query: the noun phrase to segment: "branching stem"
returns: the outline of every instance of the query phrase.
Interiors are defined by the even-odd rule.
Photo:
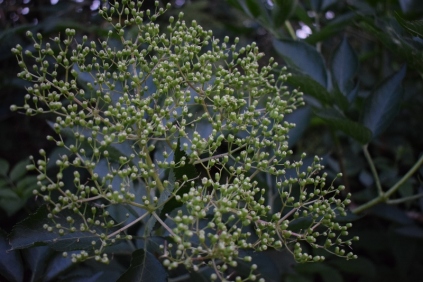
[[[368,150],[368,144],[367,144],[363,146],[363,151],[366,159],[370,167],[378,192],[379,196],[381,196],[384,194],[376,168]]]
[[[127,229],[135,224],[140,221],[148,215],[150,213],[146,213],[136,219],[130,223],[121,228],[114,232],[108,235],[107,238],[108,239],[114,236]]]
[[[393,203],[399,203],[402,201],[406,201],[410,200],[410,197],[408,197],[391,201],[388,201],[389,197],[394,193],[423,165],[423,153],[422,155],[419,159],[407,173],[395,184],[386,192],[382,194],[370,201],[356,208],[351,213],[358,214],[382,202]],[[422,195],[420,194],[414,197],[418,198]]]

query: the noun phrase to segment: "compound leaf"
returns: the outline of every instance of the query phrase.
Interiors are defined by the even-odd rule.
[[[149,252],[142,249],[138,249],[132,253],[132,257],[131,261],[130,266],[127,270],[117,281],[119,282],[130,281],[135,282],[154,281],[159,282],[163,281],[167,281],[168,274],[162,264],[157,259],[154,255]]]
[[[381,134],[391,123],[399,110],[402,93],[402,89],[401,84],[406,72],[406,67],[404,66],[401,70],[388,77],[380,84],[376,88],[366,99],[363,116],[363,123],[372,133],[374,138]]]
[[[7,176],[7,174],[9,170],[9,163],[4,159],[0,159],[0,175],[3,176]]]
[[[0,272],[2,276],[11,282],[18,282],[23,281],[23,277],[24,271],[22,262],[21,257],[18,251],[8,251],[10,247],[7,241],[6,234],[3,230],[0,229]]]
[[[311,96],[312,96],[318,100],[323,104],[330,104],[334,101],[331,101],[331,94],[327,91],[325,87],[324,87],[308,75],[292,73],[292,75],[288,77],[287,81],[295,87],[299,88],[299,90]]]
[[[353,89],[353,79],[357,72],[358,68],[358,60],[357,56],[345,37],[343,39],[336,49],[332,60],[331,67],[332,74],[334,81],[334,83],[346,98]]]
[[[66,233],[61,236],[56,232],[49,232],[42,226],[46,225],[50,226],[53,224],[51,219],[48,218],[49,211],[46,205],[42,205],[36,212],[14,226],[9,236],[9,240],[13,250],[26,248],[36,246],[43,246],[47,245],[56,250],[61,251],[66,251],[87,249],[91,249],[93,240],[99,244],[101,244],[99,235],[92,233],[88,231],[84,232],[78,230],[72,233]],[[59,223],[63,226],[67,226],[69,224],[66,219],[69,216],[73,218],[75,226],[80,226],[80,224],[85,224],[80,214],[78,214],[66,209],[55,216],[55,224]],[[84,215],[86,217],[92,217],[91,208],[87,208]],[[91,229],[97,229],[99,234],[104,231],[100,227],[92,226]],[[111,231],[116,230],[113,227]]]
[[[287,64],[291,67],[298,70],[312,78],[322,86],[325,88],[327,87],[327,75],[324,61],[322,57],[315,48],[308,44],[304,42],[287,39],[281,39],[279,40],[273,40],[273,45],[278,54],[282,56]]]
[[[333,129],[342,131],[343,132],[357,141],[362,144],[366,144],[371,140],[372,134],[370,130],[359,123],[351,120],[343,116],[339,113],[333,110],[325,110],[323,111],[316,112],[316,115],[322,119],[330,125]]]

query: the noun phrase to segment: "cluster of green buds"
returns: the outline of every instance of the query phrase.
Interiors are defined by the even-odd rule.
[[[74,232],[87,232],[97,239],[92,241],[92,249],[71,256],[74,262],[92,258],[106,263],[110,260],[104,252],[107,247],[121,240],[134,240],[134,234],[129,234],[129,228],[138,224],[145,230],[145,237],[156,234],[168,236],[169,240],[160,246],[162,263],[170,270],[182,265],[195,271],[207,266],[215,270],[211,278],[223,280],[259,279],[253,263],[249,277],[227,277],[240,261],[251,261],[251,257],[244,254],[244,250],[288,249],[299,262],[324,261],[324,256],[312,254],[314,249],[323,249],[340,256],[355,258],[355,254],[344,252],[355,238],[349,239],[347,230],[351,225],[338,223],[335,218],[345,215],[349,199],[338,196],[344,187],[326,183],[326,174],[317,174],[323,168],[317,156],[309,167],[303,164],[304,153],[300,161],[292,161],[293,152],[288,148],[288,131],[296,125],[285,121],[285,116],[304,104],[301,92],[288,90],[283,84],[289,75],[283,67],[279,72],[272,58],[265,66],[257,62],[264,56],[254,43],[241,48],[237,46],[238,38],[232,41],[227,37],[221,42],[194,21],[187,25],[181,12],[178,18],[170,17],[166,32],[156,21],[169,7],[161,8],[157,0],[155,11],[143,11],[139,2],[120,1],[99,11],[111,27],[105,39],[89,42],[85,35],[80,44],[75,41],[75,30],[67,29],[65,36],[53,38],[52,43],[44,41],[41,34],[26,33],[34,42],[34,51],[24,50],[19,45],[12,50],[23,70],[17,76],[30,82],[23,106],[11,106],[12,110],[24,111],[27,115],[45,114],[56,119],[51,123],[57,135],[46,137],[62,149],[54,175],[48,173],[49,158],[41,151],[42,159],[36,160],[27,168],[37,170],[40,189],[33,192],[42,197],[48,206],[51,223],[44,226],[47,232],[55,232],[61,236]],[[136,216],[114,219],[111,215],[111,207],[125,210],[129,207]],[[266,187],[260,179],[266,174],[275,180],[276,187]],[[56,222],[61,213],[66,213],[66,224]],[[64,175],[70,171],[73,177],[73,183],[64,180]],[[124,145],[131,153],[117,154]]]

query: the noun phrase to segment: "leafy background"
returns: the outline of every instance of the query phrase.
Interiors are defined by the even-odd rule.
[[[341,181],[353,196],[352,211],[379,197],[381,191],[390,191],[418,161],[423,151],[422,125],[423,121],[423,7],[419,0],[351,0],[345,1],[323,0],[239,0],[191,1],[175,0],[169,15],[183,11],[188,22],[194,19],[206,29],[212,29],[217,37],[238,36],[242,45],[255,41],[268,58],[272,56],[283,65],[287,65],[292,73],[289,82],[291,87],[299,87],[306,95],[307,106],[286,118],[298,125],[290,137],[290,145],[295,152],[323,156],[327,171],[333,176],[341,170],[344,175]],[[45,38],[57,36],[69,26],[93,39],[103,35],[105,27],[96,11],[100,1],[56,1],[38,0],[0,1],[0,129],[2,140],[0,147],[0,250],[5,254],[0,256],[0,280],[13,281],[105,281],[120,280],[147,281],[153,273],[156,278],[165,281],[168,274],[157,264],[148,259],[160,242],[146,242],[149,252],[142,251],[132,254],[124,247],[116,247],[115,258],[108,267],[94,262],[86,262],[77,268],[52,248],[44,246],[9,252],[10,246],[7,237],[13,226],[35,212],[41,201],[32,197],[32,191],[36,186],[36,177],[25,172],[28,156],[36,154],[43,147],[53,159],[58,153],[44,137],[53,132],[46,120],[10,112],[9,105],[22,103],[25,83],[17,78],[18,67],[10,49],[17,44],[30,49],[32,45],[25,36],[26,30],[43,33]],[[353,220],[352,235],[360,235],[360,241],[354,244],[354,251],[360,258],[351,262],[329,256],[324,263],[295,264],[287,253],[272,251],[252,255],[263,276],[270,281],[411,281],[423,278],[423,212],[422,185],[423,169],[417,165],[411,177],[405,179],[390,195],[389,201],[378,200],[379,204],[366,206],[361,213],[351,213],[348,220]],[[195,274],[184,278],[193,280],[204,281],[205,274]],[[378,179],[374,175],[367,156],[372,158]],[[168,275],[182,279],[184,274],[176,272]],[[145,1],[145,8],[153,7],[153,1]]]

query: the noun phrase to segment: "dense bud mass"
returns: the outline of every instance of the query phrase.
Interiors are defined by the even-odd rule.
[[[91,258],[105,263],[109,262],[107,247],[123,240],[134,240],[133,236],[163,236],[159,257],[164,266],[170,270],[182,265],[195,271],[208,266],[215,271],[210,278],[223,280],[260,279],[255,265],[251,264],[251,274],[246,277],[227,277],[241,261],[251,262],[246,250],[264,251],[271,248],[289,250],[298,262],[323,261],[325,256],[312,254],[314,249],[321,249],[348,258],[356,257],[343,249],[352,245],[347,230],[352,225],[336,222],[337,217],[345,215],[349,200],[339,197],[342,186],[336,187],[327,181],[327,174],[317,174],[323,169],[318,156],[307,166],[305,153],[300,160],[294,161],[288,145],[288,131],[296,125],[286,121],[285,116],[304,104],[301,92],[289,91],[283,84],[289,74],[284,69],[277,71],[277,64],[272,60],[263,66],[257,62],[263,57],[255,43],[241,48],[227,37],[221,42],[195,22],[185,23],[182,15],[171,17],[166,30],[155,22],[165,11],[157,2],[155,11],[143,11],[138,2],[123,1],[99,10],[111,27],[106,38],[90,41],[84,36],[79,44],[75,42],[76,30],[67,29],[64,38],[45,41],[40,34],[26,33],[34,42],[34,51],[23,51],[19,45],[12,50],[22,68],[18,76],[30,82],[24,105],[10,107],[28,115],[47,114],[56,118],[51,124],[57,135],[46,137],[61,148],[60,157],[52,162],[43,150],[40,158],[27,168],[37,170],[40,189],[34,192],[47,202],[51,223],[44,226],[46,230],[62,236],[74,232],[86,233],[93,237],[90,248],[71,256],[72,261],[79,262]],[[132,226],[139,226],[138,234],[129,234]],[[271,178],[272,187],[264,183],[266,178]],[[65,220],[56,223],[61,214]],[[48,166],[56,166],[51,174]]]

